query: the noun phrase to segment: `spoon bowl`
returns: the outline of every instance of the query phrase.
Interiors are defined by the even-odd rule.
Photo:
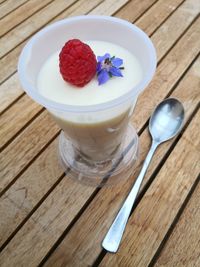
[[[182,103],[178,100],[174,98],[168,98],[163,101],[157,106],[152,115],[150,119],[149,126],[149,130],[154,141],[160,143],[168,140],[172,138],[179,132],[182,127],[184,119],[184,109]]]

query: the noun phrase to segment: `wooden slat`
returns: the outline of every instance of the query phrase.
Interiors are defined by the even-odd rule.
[[[16,262],[22,262],[22,256],[23,254],[24,265],[26,265],[27,261],[30,257],[29,253],[35,257],[35,252],[32,251],[34,248],[37,252],[36,257],[41,259],[42,255],[46,251],[47,247],[45,246],[51,247],[53,243],[58,238],[60,233],[66,228],[68,224],[66,222],[65,214],[71,214],[69,210],[64,202],[64,200],[60,201],[61,196],[64,194],[60,191],[56,194],[57,198],[52,196],[52,194],[44,201],[42,205],[45,205],[45,209],[41,206],[34,214],[37,218],[37,224],[40,224],[40,220],[47,222],[47,218],[43,216],[47,213],[44,213],[44,209],[49,210],[50,208],[52,217],[54,213],[59,214],[55,219],[48,218],[51,222],[51,227],[54,231],[51,230],[51,234],[47,237],[46,233],[47,232],[43,233],[44,229],[40,231],[35,225],[33,232],[29,232],[33,227],[29,221],[25,225],[8,245],[8,251],[13,248],[9,246],[20,246],[16,252],[13,260]],[[113,189],[103,189],[97,197],[93,206],[89,208],[89,212],[84,215],[84,221],[80,220],[79,227],[83,223],[80,229],[83,229],[84,224],[84,232],[90,239],[86,239],[84,244],[77,243],[77,247],[80,246],[82,252],[86,258],[91,263],[94,258],[98,254],[96,246],[98,246],[98,252],[100,248],[99,241],[102,237],[101,227],[104,227],[105,232],[105,224],[109,225],[109,220],[105,218],[111,218],[113,214],[113,207],[108,208],[110,203],[114,203],[114,201],[122,200],[125,195],[125,191],[127,192],[130,187],[131,180],[123,186],[123,190],[121,187],[115,188],[115,197],[112,193]],[[22,219],[24,213],[25,207],[28,207],[32,202],[35,203],[33,199],[37,193],[38,188],[36,185],[36,189],[32,189],[34,181],[35,173],[37,174],[41,169],[36,172],[38,164],[40,164],[40,166],[45,166],[45,162],[38,160],[29,168],[27,176],[24,172],[24,174],[21,182],[19,178],[19,180],[7,191],[8,197],[12,201],[5,200],[13,203],[12,205],[20,207],[21,204],[23,211],[21,215],[18,209],[16,218]],[[194,107],[197,100],[199,79],[196,75],[196,66],[194,71],[193,67],[187,79],[187,83],[191,83],[191,81],[194,81],[193,90],[187,95],[188,91],[186,89],[186,102],[190,101],[190,108],[189,112],[191,113]],[[83,186],[77,187],[77,183],[72,183],[77,189],[77,194],[80,194],[82,199],[82,205],[89,197],[94,189],[90,188],[90,191],[84,191],[88,188]],[[65,196],[68,196],[68,187],[70,191],[72,186],[67,184],[65,178],[60,184],[59,190],[64,188],[65,192]],[[23,196],[20,200],[20,195],[17,196],[17,189],[24,186],[29,195],[24,200],[24,193]],[[41,179],[40,177],[45,177],[48,173],[47,169],[43,168],[42,173],[37,179]],[[185,80],[178,91],[182,93],[183,89],[186,88]],[[82,254],[79,259],[77,256],[77,266],[80,266]],[[70,253],[67,248],[71,249],[68,246],[63,248],[70,257]],[[4,213],[5,215],[1,214],[4,218],[8,217],[8,220],[12,221],[10,217],[5,214],[5,208]],[[46,191],[47,187],[39,184],[38,186],[42,188]],[[54,232],[58,226],[60,232],[58,232],[54,236]],[[36,243],[29,242],[32,238],[36,240]],[[160,158],[164,155],[160,154],[162,155],[158,155],[158,162],[160,162]],[[141,111],[138,116],[142,119],[143,115]],[[143,157],[148,148],[142,153]],[[64,254],[59,256],[63,260]],[[141,141],[145,143],[146,137]],[[85,229],[86,227],[86,221],[89,228]],[[50,154],[48,149],[46,156]],[[98,237],[93,233],[99,233]],[[49,231],[46,227],[44,231]],[[41,250],[41,255],[37,253]],[[42,244],[45,248],[41,249]],[[61,203],[59,207],[57,203]],[[42,212],[40,212],[40,208],[42,208]],[[9,224],[5,220],[5,224]],[[79,236],[77,231],[76,236]],[[74,188],[74,191],[74,195],[76,191]],[[41,191],[38,193],[42,195]],[[75,229],[74,236],[75,234],[76,228],[72,228]],[[85,219],[88,218],[89,222]],[[15,220],[14,225],[17,223]],[[24,255],[25,250],[26,250],[26,254]],[[190,115],[187,113],[187,117]],[[53,150],[52,153],[56,153]],[[14,208],[10,208],[11,211]],[[94,240],[92,237],[94,234]],[[86,255],[83,253],[89,253]],[[49,266],[55,266],[54,264]],[[58,172],[55,177],[59,174]],[[164,150],[162,153],[166,152]],[[51,159],[52,156],[48,158]],[[53,156],[53,161],[55,156]],[[71,219],[73,217],[70,215]],[[46,180],[47,178],[43,178]],[[119,205],[121,202],[119,201]],[[11,222],[11,226],[13,225]]]
[[[133,178],[122,184],[122,186],[115,187],[113,192],[113,188],[109,189],[103,188],[91,203],[88,208],[65,238],[60,245],[55,251],[47,262],[45,266],[79,266],[80,262],[80,259],[84,259],[83,266],[91,265],[94,261],[101,251],[101,242],[106,233],[106,232],[129,190],[134,179],[138,174],[141,166],[137,166],[133,174]],[[196,63],[172,96],[178,97],[184,104],[186,111],[186,121],[193,111],[199,100],[198,88],[200,79],[199,74],[195,73],[200,62],[200,57]],[[159,165],[161,160],[169,149],[173,141],[171,141],[162,145],[157,151],[147,173],[141,191],[148,182],[151,176]],[[141,152],[139,163],[141,165],[150,147],[150,139],[146,130],[140,138]],[[188,95],[187,87],[185,87],[193,81],[194,81],[191,92]],[[70,248],[70,244],[73,244],[73,248]],[[104,266],[110,266],[105,264]],[[125,264],[121,266],[126,266]]]
[[[128,0],[120,0],[116,1],[104,0],[104,2],[103,2],[99,5],[92,11],[91,10],[90,14],[97,15],[109,15],[114,13],[115,12],[125,4],[130,1]]]
[[[123,240],[117,254],[107,254],[104,258],[100,266],[132,266],[130,267],[148,266],[151,260],[166,234],[190,191],[196,179],[199,172],[198,162],[200,161],[200,155],[199,151],[200,143],[200,139],[196,137],[198,126],[200,119],[200,110],[194,118],[173,151],[169,158],[156,177],[152,185],[145,194],[138,206],[129,220],[124,236]]]
[[[41,1],[35,0],[30,0],[27,2],[19,8],[15,10],[2,19],[0,21],[0,36],[4,35],[7,32],[26,19],[34,13],[43,7],[47,4],[53,1],[51,0],[45,0]],[[19,1],[14,1],[17,2]]]
[[[17,71],[16,70],[18,60],[20,53],[26,42],[25,42],[18,46],[7,55],[0,60],[0,70],[1,68],[0,77],[0,84],[4,82],[6,80],[13,74]]]
[[[155,95],[158,97],[162,93],[164,98],[164,92],[168,93],[169,86],[173,87],[177,80],[177,74],[180,77],[189,64],[191,58],[189,54],[184,52],[189,49],[191,53],[192,52],[194,57],[198,54],[199,48],[193,46],[193,40],[197,41],[197,37],[200,33],[200,28],[199,30],[200,22],[199,17],[198,19],[183,37],[179,41],[175,47],[175,50],[170,51],[167,57],[157,70],[157,73],[149,87],[150,87],[151,94],[146,89],[143,93],[144,97],[143,100],[139,98],[137,106],[136,104],[135,113],[140,112],[140,107],[145,104],[146,108],[144,111],[148,114],[142,116],[149,116],[149,112],[152,106],[156,106],[157,102],[155,97],[152,98],[150,94]],[[140,125],[141,122],[139,117],[135,117],[134,122],[135,126]],[[157,52],[158,56],[162,56],[160,49],[160,45],[155,44],[158,48]],[[164,35],[160,36],[161,40],[164,39]],[[175,26],[174,28],[175,32],[176,30]],[[145,100],[148,99],[148,101]],[[153,38],[154,34],[152,37]],[[184,53],[184,58],[183,56]]]
[[[1,48],[0,53],[0,57],[1,57],[10,51],[26,39],[32,34],[42,27],[50,20],[55,16],[62,12],[63,10],[68,8],[71,4],[72,4],[77,0],[70,0],[66,1],[62,0],[58,0],[51,3],[23,22],[13,29],[0,39],[0,44]]]
[[[36,156],[41,149],[45,147],[45,146],[53,137],[58,131],[58,127],[45,111],[41,116],[40,116],[23,132],[1,153],[0,164],[1,167],[0,172],[1,179],[0,182],[0,191],[8,185],[12,181],[15,176],[19,174],[22,169]]]
[[[5,1],[7,0],[0,0],[0,4]]]
[[[0,9],[0,18],[4,17],[5,16],[13,10],[15,9],[24,3],[28,1],[28,0],[9,0],[5,1],[5,2],[1,4]]]
[[[0,117],[0,130],[1,128],[0,135],[0,141],[1,139],[0,147],[0,151],[4,145],[14,136],[18,133],[17,132],[27,124],[41,109],[41,106],[40,106],[29,97],[26,95],[17,101],[17,105],[13,105],[6,113],[6,116],[5,114]]]
[[[21,96],[22,92],[20,89],[19,81],[17,79],[15,84],[13,82],[11,88],[9,85],[11,80],[7,80],[2,86],[0,90],[1,94],[0,103],[3,102],[3,104],[0,109],[5,107],[14,100],[14,96],[15,97]],[[159,9],[154,9],[153,12],[150,12],[151,9],[147,12],[148,16],[145,13],[143,22],[143,15],[136,23],[139,27],[144,28],[148,28],[148,32],[146,33],[150,34],[157,28],[158,22],[162,23],[161,22],[166,18],[164,17],[170,15],[166,12],[165,16],[161,17],[162,16],[157,16],[155,15],[159,12],[154,12]],[[155,25],[152,21],[151,26],[151,27],[148,27],[148,22],[149,19],[150,21],[152,16],[153,16],[158,19],[154,19]],[[184,5],[180,7],[181,11],[186,10],[187,13],[184,15],[187,15],[189,9],[185,9],[185,4]],[[155,6],[158,8],[162,7],[161,3],[160,5],[161,0],[154,5],[155,8]],[[179,21],[179,14],[182,13],[178,10],[173,14],[177,16]],[[159,37],[164,40],[162,36],[166,35],[162,32],[165,30],[163,30],[159,33]],[[68,13],[75,15],[75,11],[77,15],[78,10],[79,10],[77,6],[76,8],[72,13]],[[186,4],[192,3],[194,4],[194,0],[189,0]],[[175,35],[174,37],[174,41],[179,37],[180,33],[179,31],[175,39]],[[59,16],[59,19],[63,18],[66,14],[66,12],[62,14],[62,17]],[[164,55],[160,53],[161,54],[158,56],[158,60],[160,59],[159,56],[161,56],[160,57]],[[168,10],[174,9],[169,6]],[[21,125],[19,123],[18,127],[18,131]],[[162,8],[161,11],[162,12],[167,8],[164,8],[164,10]],[[155,38],[159,38],[153,36],[152,39]],[[83,6],[81,10],[82,12],[83,10]],[[138,16],[138,13],[136,13],[136,16]],[[169,17],[169,21],[171,21],[171,17],[170,19]],[[175,18],[172,18],[173,22]],[[8,92],[12,92],[9,95]],[[162,46],[162,43],[159,45]],[[177,4],[179,3],[177,0]],[[186,23],[185,28],[187,25]],[[5,93],[1,92],[4,91]],[[18,103],[15,104],[18,105]],[[29,112],[28,109],[27,112]],[[172,23],[167,23],[170,24]]]
[[[192,0],[188,0],[183,3],[177,11],[170,18],[170,19],[165,22],[163,26],[158,29],[152,38],[152,40],[155,45],[157,51],[157,55],[159,59],[160,58],[169,50],[173,43],[175,38],[183,32],[194,19],[194,17],[199,16],[200,12],[200,1]],[[160,37],[164,35],[163,39]]]
[[[54,140],[37,159],[20,177],[2,197],[0,203],[0,217],[4,219],[1,221],[0,230],[0,246],[5,242],[10,235],[30,212],[33,208],[43,197],[59,178],[63,174],[63,170],[58,161],[57,152],[58,140]],[[73,186],[74,183],[69,182],[69,186],[66,186],[65,196],[68,196],[69,191],[74,191]],[[65,183],[69,179],[65,178],[66,181],[62,183]]]
[[[47,253],[50,248],[51,244],[56,241],[56,237],[60,236],[63,230],[64,226],[68,226],[74,216],[75,216],[82,206],[85,200],[85,195],[89,194],[92,189],[89,187],[85,187],[79,184],[75,185],[74,181],[68,180],[66,177],[54,190],[51,195],[51,199],[50,199],[38,210],[39,212],[35,213],[27,222],[24,227],[26,234],[18,237],[24,241],[20,244],[19,244],[17,253],[16,254],[12,248],[12,259],[4,258],[6,255],[6,247],[3,251],[0,257],[0,266],[22,266],[26,267],[37,266],[41,260],[43,256]],[[23,201],[26,197],[26,189],[21,188],[21,192],[18,194],[21,199],[21,204]],[[67,211],[58,209],[61,205],[65,209],[67,205]],[[22,254],[22,258],[17,257],[20,250]],[[42,233],[43,239],[42,241],[38,233]],[[17,212],[18,207],[15,207],[14,212],[18,213]],[[29,236],[33,237],[30,242]],[[38,249],[31,249],[32,246]],[[55,205],[58,207],[55,210]],[[55,221],[56,223],[56,229],[55,226]],[[24,243],[25,239],[27,242]],[[61,213],[63,215],[60,217]]]
[[[80,0],[64,12],[62,13],[54,19],[53,18],[52,22],[57,21],[62,19],[66,19],[68,17],[77,16],[85,14],[90,14],[91,12],[91,10],[93,10],[104,2],[103,0],[97,0],[93,1],[87,0]],[[109,13],[110,16],[113,13]]]
[[[16,73],[12,76],[0,86],[0,113],[6,109],[14,100],[23,94],[23,91],[19,82],[19,79],[17,74]]]
[[[129,2],[121,9],[117,12],[116,12],[115,16],[119,17],[120,18],[124,19],[124,18],[130,22],[133,22],[135,19],[136,14],[141,14],[148,8],[156,2],[156,0],[134,0]]]
[[[186,0],[167,0],[169,1],[163,0],[159,0],[138,20],[137,24],[139,24],[142,29],[149,34],[150,33],[152,33],[152,28],[155,30],[160,25],[160,21],[164,21],[170,14],[176,10],[179,5],[185,1]]]
[[[200,266],[200,236],[199,232],[200,226],[200,182],[198,184],[184,211],[179,220],[160,255],[155,265],[153,266],[158,267],[162,266],[169,267],[183,266],[192,267],[196,267]]]

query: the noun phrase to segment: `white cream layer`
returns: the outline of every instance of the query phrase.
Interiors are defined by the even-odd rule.
[[[108,82],[104,84],[99,86],[96,75],[86,86],[80,88],[76,87],[64,81],[59,71],[59,52],[54,53],[53,55],[49,57],[42,67],[38,76],[38,81],[37,83],[38,89],[43,96],[47,98],[56,102],[70,105],[85,106],[98,104],[106,102],[117,98],[121,96],[129,91],[141,81],[142,77],[142,69],[139,62],[136,57],[124,48],[112,43],[101,41],[85,41],[91,48],[94,52],[96,56],[102,56],[106,53],[110,53],[111,56],[115,56],[123,59],[123,65],[125,69],[122,71],[123,77],[112,77]]]

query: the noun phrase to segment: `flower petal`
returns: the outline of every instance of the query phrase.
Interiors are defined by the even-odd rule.
[[[111,67],[109,71],[113,76],[122,77],[123,77],[123,76],[120,69],[119,69],[115,67]]]
[[[123,60],[119,58],[115,58],[111,60],[113,66],[118,68],[120,66],[123,64]]]
[[[102,66],[101,62],[98,62],[97,65],[96,69],[97,73],[101,71],[102,67]]]
[[[107,53],[103,56],[97,56],[97,61],[99,62],[103,62],[106,58],[110,58],[110,54],[108,53]]]
[[[106,83],[109,79],[110,78],[108,72],[104,69],[102,69],[97,76],[98,78],[99,85]]]

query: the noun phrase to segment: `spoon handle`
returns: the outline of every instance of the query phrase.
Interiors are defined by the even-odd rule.
[[[147,169],[154,153],[159,143],[153,141],[150,149],[145,160],[142,168],[139,175],[136,180],[124,203],[117,215],[111,226],[104,239],[102,243],[103,248],[110,252],[116,252],[119,246],[123,233],[129,217],[132,208],[134,203],[140,187]]]

